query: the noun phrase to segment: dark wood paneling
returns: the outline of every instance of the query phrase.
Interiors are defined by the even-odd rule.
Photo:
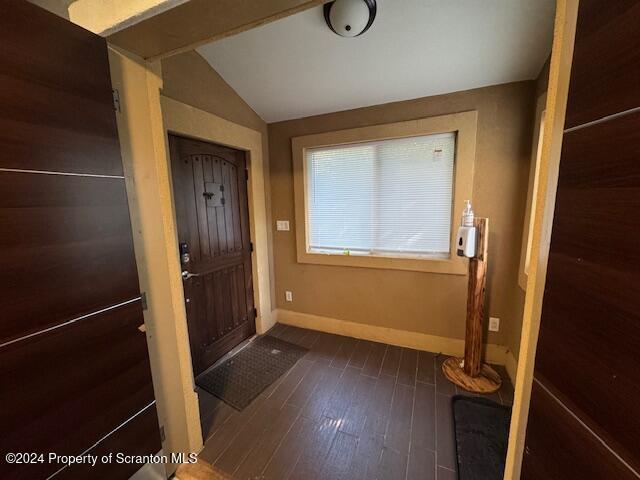
[[[88,465],[75,465],[65,469],[55,476],[55,480],[74,480],[81,479],[104,480],[114,480],[128,478],[144,465],[139,463],[132,463],[118,464],[116,460],[116,454],[121,453],[128,456],[144,456],[154,454],[160,451],[161,445],[159,435],[149,434],[158,430],[158,420],[156,406],[154,405],[145,410],[92,449],[87,453],[100,457],[112,454],[114,459],[112,463],[104,463],[99,460],[95,467]]]
[[[143,322],[141,305],[139,301],[5,347],[0,350],[0,377],[2,385],[0,392],[0,452],[55,452],[61,454],[80,454],[154,400],[145,334],[139,329]],[[10,478],[23,479],[43,478],[57,469],[54,465],[45,464],[4,466],[3,470]],[[146,431],[146,435],[157,440],[157,426]]]
[[[116,175],[123,175],[113,106],[107,50],[105,40],[27,2],[20,0],[5,0],[0,7],[2,26],[0,32],[0,167]]]
[[[578,258],[583,263],[594,263],[618,270],[632,272],[640,267],[640,252],[637,248],[637,243],[631,235],[638,226],[640,204],[640,117],[639,112],[565,134],[563,140],[562,155],[553,230],[553,252]]]
[[[561,398],[589,425],[611,444],[630,463],[640,469],[640,452],[637,447],[640,441],[640,371],[637,367],[640,356],[640,314],[636,303],[640,295],[640,254],[636,237],[640,220],[640,114],[633,114],[566,134],[564,138],[552,239],[535,370],[551,384]]]
[[[187,243],[191,259],[181,267],[185,270],[201,275],[184,281],[188,323],[194,370],[197,375],[210,366],[230,349],[255,332],[253,288],[249,227],[245,152],[171,135],[170,140],[173,186],[177,220],[179,243]],[[224,197],[224,203],[216,205],[205,197],[206,190]]]
[[[140,328],[143,322],[129,213],[112,97],[106,40],[23,0],[5,0],[0,6],[0,286],[0,452],[81,454],[110,434],[95,450],[131,450],[147,454],[158,452],[160,444],[155,407],[114,433],[117,428],[154,401],[145,333]],[[6,465],[2,454],[0,469],[4,478],[29,479],[46,478],[62,466],[53,462]],[[88,473],[70,468],[63,473],[68,478],[127,478],[134,467],[115,463],[104,473],[100,468]],[[136,298],[128,305],[113,306]],[[57,172],[54,176],[36,171]],[[11,169],[31,172],[14,173]]]
[[[573,127],[609,115],[640,106],[640,33],[638,27],[640,23],[640,0],[582,0],[580,4],[566,118],[566,127]]]
[[[139,296],[139,290],[124,180],[74,176],[0,172],[0,303],[2,307],[2,321],[0,325],[0,343]]]
[[[594,436],[551,396],[534,381],[530,406],[526,445],[521,480],[637,480],[637,477],[606,449],[600,441]]]
[[[640,469],[640,371],[637,367],[640,357],[640,317],[636,302],[640,295],[640,254],[637,250],[637,235],[640,222],[640,113],[626,114],[569,132],[564,135],[539,339],[536,356],[535,375],[540,384],[534,384],[527,433],[527,449],[522,470],[522,479],[617,479],[638,478],[623,462]],[[580,2],[565,127],[573,127],[635,108],[640,106],[640,0],[585,0]]]

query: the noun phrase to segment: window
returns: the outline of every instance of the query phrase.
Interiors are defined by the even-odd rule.
[[[477,124],[477,111],[467,111],[406,121],[311,134],[292,138],[292,152],[294,183],[296,258],[299,263],[324,265],[403,270],[461,275],[467,275],[467,262],[455,254],[455,232],[467,198],[472,200]]]
[[[421,258],[449,258],[450,253],[456,133],[443,133],[346,145],[306,149],[305,153],[307,194],[306,202],[307,208],[308,242],[307,251],[313,253]]]

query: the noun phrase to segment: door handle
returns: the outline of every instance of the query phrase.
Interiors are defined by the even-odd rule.
[[[183,280],[187,280],[194,277],[199,277],[200,275],[201,274],[192,273],[185,270],[186,271],[182,271],[181,275]]]

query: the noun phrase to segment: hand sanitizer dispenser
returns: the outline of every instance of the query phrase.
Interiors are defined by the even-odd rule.
[[[476,255],[476,228],[474,225],[474,213],[471,207],[471,203],[468,199],[465,203],[465,209],[462,216],[462,223],[459,228],[456,243],[457,251],[457,255],[472,258]]]

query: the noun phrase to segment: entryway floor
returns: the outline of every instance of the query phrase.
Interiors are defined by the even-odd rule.
[[[447,356],[277,324],[268,334],[309,348],[309,352],[287,373],[256,398],[247,408],[239,412],[206,392],[199,390],[203,431],[206,441],[200,457],[239,480],[258,479],[384,480],[388,479],[455,480],[455,453],[451,409],[451,395],[470,394],[459,390],[443,377],[440,366]],[[503,367],[497,366],[504,382],[501,390],[486,397],[511,406],[514,390]]]

